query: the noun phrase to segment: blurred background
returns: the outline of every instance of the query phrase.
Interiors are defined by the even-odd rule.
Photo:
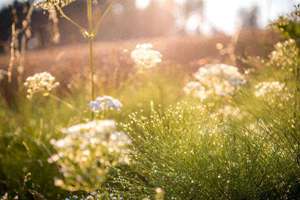
[[[209,0],[115,0],[110,13],[105,19],[100,31],[97,39],[102,40],[124,40],[136,38],[168,37],[189,35],[198,36],[214,36],[218,34],[232,35],[241,29],[264,29],[268,23],[275,19],[280,15],[287,13],[291,10],[296,3],[295,0]],[[62,19],[57,22],[45,12],[41,10],[35,9],[32,16],[31,25],[32,37],[26,42],[29,49],[45,47],[59,42],[60,45],[64,44],[75,43],[83,41],[81,36],[77,29],[67,22]],[[21,1],[5,0],[0,0],[0,52],[7,52],[11,34],[11,25],[15,22],[18,29],[23,26],[22,22],[28,13],[32,1],[20,0]],[[65,12],[75,20],[81,24],[87,24],[85,20],[85,0],[77,0],[69,6],[65,8]],[[94,2],[96,13],[102,11],[108,2],[108,0],[95,0]],[[60,32],[59,39],[57,33],[52,32],[55,29]],[[58,26],[53,30],[53,25]]]
[[[112,4],[110,0],[93,0],[95,23],[107,7],[111,5],[110,10],[102,22],[96,38],[94,55],[97,77],[97,83],[101,85],[101,89],[106,88],[108,92],[110,87],[118,87],[125,81],[135,69],[130,53],[138,43],[152,43],[155,49],[162,53],[164,65],[169,67],[180,66],[181,73],[192,75],[200,67],[209,63],[223,63],[237,66],[243,70],[250,66],[246,61],[250,56],[254,57],[258,56],[265,57],[273,50],[273,45],[282,39],[277,32],[270,28],[270,23],[281,15],[289,13],[298,2],[294,0],[179,0],[114,0]],[[24,79],[34,73],[47,71],[53,74],[61,83],[62,87],[67,89],[71,81],[78,76],[85,76],[88,69],[88,48],[86,44],[86,40],[75,26],[63,18],[59,12],[47,12],[33,7],[33,1],[27,0],[0,0],[0,80],[2,93],[9,103]],[[86,14],[86,0],[77,0],[63,8],[66,15],[83,26],[87,27]],[[6,80],[7,74],[11,74],[12,80]]]

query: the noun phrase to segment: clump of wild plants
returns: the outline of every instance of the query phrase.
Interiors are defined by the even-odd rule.
[[[76,0],[39,0],[35,2],[35,6],[42,9],[46,10],[51,13],[51,12],[56,11],[64,18],[72,24],[77,27],[82,34],[83,37],[86,38],[89,44],[89,56],[90,78],[90,91],[91,96],[90,100],[94,100],[95,98],[95,77],[94,54],[94,41],[96,37],[104,16],[108,13],[112,4],[112,1],[110,2],[109,3],[105,10],[95,24],[93,5],[93,0],[87,0],[87,13],[88,27],[85,27],[81,25],[68,16],[67,15],[64,11],[63,8],[69,5]],[[94,118],[94,115],[92,111],[92,115],[91,118]]]
[[[92,0],[87,1],[89,27],[86,29],[65,15],[63,8],[74,1],[44,0],[37,3],[38,7],[49,10],[56,9],[65,18],[78,27],[89,42],[90,51],[91,89],[90,110],[93,114],[92,119],[102,119],[107,111],[121,110],[127,113],[126,107],[129,102],[141,110],[120,118],[121,124],[117,131],[116,122],[112,120],[90,120],[82,116],[79,108],[71,105],[71,111],[63,108],[65,104],[59,107],[55,104],[47,103],[47,109],[33,105],[25,109],[27,112],[21,120],[14,119],[12,112],[0,112],[0,117],[7,123],[10,116],[9,126],[0,128],[5,133],[1,136],[0,155],[1,176],[16,177],[29,177],[28,172],[35,171],[31,179],[44,185],[36,185],[27,180],[21,187],[16,180],[10,180],[4,187],[19,188],[19,196],[41,199],[42,195],[35,191],[45,190],[55,176],[55,184],[67,191],[73,191],[74,195],[46,195],[53,199],[62,199],[62,196],[69,196],[65,199],[161,199],[297,199],[299,195],[300,153],[299,130],[299,51],[295,39],[277,44],[269,58],[263,61],[264,69],[248,80],[236,67],[223,64],[204,66],[195,75],[196,81],[190,83],[184,88],[185,92],[196,98],[188,98],[172,105],[156,105],[154,97],[149,95],[145,100],[150,105],[150,109],[130,95],[124,105],[117,99],[110,96],[94,97],[93,41],[97,32],[92,21]],[[140,45],[130,54],[137,66],[143,70],[157,66],[161,61],[161,54],[148,45]],[[27,80],[25,85],[30,96],[40,93],[48,96],[57,85],[55,78],[45,73],[35,75]],[[159,91],[160,104],[169,96],[174,95],[171,91],[164,96],[163,90],[169,86],[162,86]],[[18,122],[22,122],[22,130],[16,130]],[[218,102],[218,106],[209,106],[213,102]],[[85,109],[88,101],[83,100]],[[60,132],[61,127],[68,127]],[[13,155],[17,160],[10,160]],[[77,195],[81,190],[84,194]],[[104,190],[104,197],[100,194]],[[69,123],[76,124],[70,127]]]
[[[27,90],[27,98],[32,98],[34,94],[40,93],[44,96],[48,96],[52,90],[59,86],[59,82],[56,82],[55,77],[54,77],[50,74],[48,72],[44,72],[42,73],[34,74],[34,75],[27,78],[24,84]]]
[[[221,95],[214,95],[204,103],[197,101],[182,102],[170,107],[164,112],[154,109],[149,113],[138,112],[130,115],[130,122],[123,124],[123,129],[131,136],[134,151],[133,164],[130,168],[130,173],[121,168],[116,172],[117,176],[111,178],[108,183],[109,187],[120,193],[130,193],[132,199],[138,199],[145,196],[154,196],[153,189],[159,186],[165,190],[165,199],[295,199],[299,194],[298,190],[299,184],[299,129],[297,129],[297,99],[296,70],[299,65],[299,55],[295,54],[298,50],[293,40],[277,44],[268,59],[263,62],[265,68],[248,79],[246,84],[242,75],[232,76],[236,79],[225,78],[228,84],[233,83],[241,83],[238,90],[226,87],[218,87],[219,81],[214,81],[214,76],[203,76],[211,73],[201,73],[203,77],[210,77],[206,83],[214,83],[200,91],[224,89],[230,96],[230,101],[220,101],[217,107],[210,107],[208,102],[212,102]],[[225,69],[221,72],[216,74],[225,76],[238,71]],[[289,55],[290,49],[286,46],[291,46],[295,51]],[[200,88],[201,81],[194,89]]]
[[[128,158],[129,151],[128,146],[131,142],[127,135],[122,132],[117,132],[115,122],[111,120],[105,120],[101,121],[94,121],[83,124],[78,124],[63,130],[65,136],[60,139],[51,141],[57,152],[57,154],[52,155],[48,160],[57,164],[63,176],[62,179],[56,177],[55,184],[69,191],[82,191],[93,192],[100,188],[105,179],[106,175],[111,167],[122,163],[124,164],[129,163],[129,156]]]
[[[198,98],[203,101],[204,100],[218,96],[225,98],[234,94],[235,91],[242,85],[246,83],[246,80],[243,74],[240,73],[237,67],[227,65],[223,64],[217,64],[215,65],[207,65],[200,68],[194,75],[196,81],[192,81],[187,84],[184,89],[185,93],[186,93]]]
[[[89,105],[90,109],[95,113],[106,112],[104,111],[115,110],[120,111],[123,105],[122,104],[119,100],[114,98],[110,96],[104,96],[100,97],[97,97],[96,100],[90,102]]]
[[[131,57],[135,63],[138,68],[141,68],[141,70],[146,69],[152,68],[156,66],[160,63],[162,62],[162,56],[160,52],[153,49],[153,45],[148,43],[144,44],[138,44],[135,49],[131,52]]]
[[[281,34],[287,38],[289,38],[293,39],[297,41],[297,43],[300,41],[298,41],[300,34],[299,36],[300,18],[300,4],[299,4],[295,6],[294,11],[293,11],[288,15],[279,17],[272,25],[274,28],[278,30]]]

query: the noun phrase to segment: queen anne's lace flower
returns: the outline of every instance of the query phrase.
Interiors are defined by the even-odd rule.
[[[115,110],[119,111],[122,107],[123,106],[121,102],[117,99],[114,98],[110,96],[104,96],[100,97],[97,97],[95,101],[91,101],[89,104],[89,106],[92,111],[97,113],[100,112],[108,110]]]
[[[258,83],[255,87],[255,96],[258,97],[263,97],[270,94],[279,93],[283,91],[285,87],[285,84],[277,81],[272,81],[270,82],[264,82]]]
[[[189,94],[203,100],[213,96],[228,96],[233,94],[237,88],[239,88],[242,84],[246,83],[245,77],[239,72],[237,67],[232,66],[224,64],[216,64],[212,65],[206,65],[202,67],[194,74],[196,81],[189,82],[184,89],[185,93]]]
[[[286,84],[278,81],[264,81],[266,82],[261,82],[256,85],[255,84],[255,89],[254,94],[257,98],[261,99],[271,104],[277,102],[277,104],[280,108],[283,104],[283,102],[286,102],[293,97],[293,94],[289,92],[287,86],[286,88]]]
[[[194,81],[190,81],[192,82],[187,83],[183,90],[187,94],[189,94],[202,100],[205,100],[208,96],[209,95],[205,88],[198,82]]]
[[[242,120],[246,115],[246,113],[242,111],[237,107],[236,107],[229,105],[225,105],[225,106],[217,110],[216,113],[214,113],[212,117],[216,117],[220,118],[220,117],[224,119],[229,119]]]
[[[42,9],[47,10],[51,10],[56,8],[54,7],[58,7],[61,8],[66,6],[75,1],[76,0],[36,0],[34,3],[35,6]]]
[[[48,96],[52,90],[58,86],[59,86],[59,82],[56,82],[55,77],[53,77],[50,73],[46,72],[42,72],[44,73],[40,73],[34,74],[34,75],[27,78],[24,84],[24,85],[27,89],[27,98],[32,98],[34,94],[39,93],[40,93],[44,96]]]
[[[152,68],[156,66],[160,63],[162,62],[162,56],[160,52],[153,49],[153,48],[152,44],[140,44],[136,46],[136,47],[131,53],[131,57],[137,66],[143,69],[145,69]]]
[[[86,123],[73,126],[62,130],[65,135],[62,139],[50,141],[58,153],[49,158],[49,162],[56,162],[59,166],[64,179],[56,179],[56,185],[71,191],[79,190],[92,191],[100,188],[101,185],[105,179],[107,173],[111,167],[120,164],[129,164],[129,151],[128,147],[131,143],[130,138],[125,133],[116,131],[116,125],[114,121],[110,120],[103,120],[101,121],[93,121]]]

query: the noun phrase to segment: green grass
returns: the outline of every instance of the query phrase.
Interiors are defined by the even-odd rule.
[[[128,199],[154,198],[156,188],[161,188],[165,191],[167,199],[298,199],[300,192],[299,144],[300,132],[294,127],[295,97],[283,103],[280,98],[274,98],[274,103],[257,99],[253,94],[255,85],[259,82],[276,80],[286,83],[289,91],[294,91],[295,81],[293,72],[277,66],[267,59],[263,69],[255,72],[244,87],[228,101],[222,100],[204,102],[184,96],[182,89],[185,83],[193,78],[189,74],[176,65],[165,65],[144,73],[132,74],[130,78],[118,87],[112,87],[97,85],[97,95],[111,95],[121,100],[124,106],[121,112],[113,112],[107,113],[99,118],[116,119],[119,129],[129,134],[132,141],[132,164],[128,166],[123,165],[112,169],[104,185],[98,190]],[[48,163],[48,158],[55,152],[49,140],[62,137],[61,128],[87,121],[90,115],[88,108],[89,95],[85,85],[86,80],[76,80],[77,84],[71,87],[71,92],[58,93],[63,99],[73,105],[73,110],[56,100],[46,97],[36,97],[30,101],[25,98],[25,92],[21,90],[17,97],[17,106],[13,109],[1,100],[0,109],[0,196],[8,192],[11,198],[16,195],[21,199],[52,199],[62,199],[71,194],[54,186],[53,178],[59,176],[58,166]],[[237,107],[242,111],[241,117],[215,115],[225,105]],[[292,61],[288,67],[292,69],[299,64],[299,58]],[[285,54],[283,60],[290,60],[289,54]]]

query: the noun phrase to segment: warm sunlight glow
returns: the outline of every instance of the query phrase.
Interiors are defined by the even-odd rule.
[[[194,33],[198,31],[199,29],[199,27],[201,23],[201,19],[199,15],[195,14],[191,15],[187,20],[185,26],[186,31],[188,31],[190,33]]]
[[[137,8],[142,10],[147,8],[150,4],[150,1],[152,0],[136,0],[135,3],[135,4]]]

